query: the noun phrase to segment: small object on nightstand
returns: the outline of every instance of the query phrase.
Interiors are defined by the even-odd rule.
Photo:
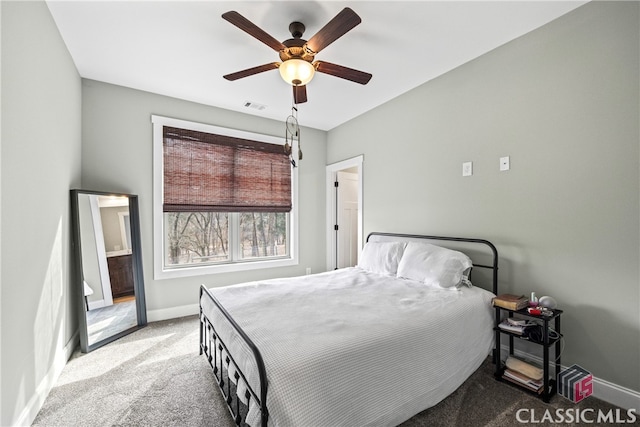
[[[546,317],[550,317],[554,315],[554,314],[553,310],[545,309],[543,307],[542,314],[542,315]]]
[[[552,310],[556,308],[557,307],[557,303],[553,297],[549,296],[541,296],[538,302],[538,305]]]

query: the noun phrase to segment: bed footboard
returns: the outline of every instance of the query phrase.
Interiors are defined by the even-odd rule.
[[[200,302],[200,354],[205,354],[212,369],[218,385],[225,399],[235,423],[239,426],[244,423],[249,404],[253,400],[260,409],[261,416],[260,423],[262,427],[267,427],[268,413],[266,401],[267,393],[267,381],[265,365],[259,350],[238,324],[203,284],[200,288],[200,301],[204,298],[210,299],[216,307],[246,344],[253,354],[258,371],[259,381],[259,390],[254,390],[242,371],[240,367],[221,338],[215,326],[204,312]],[[247,389],[244,395],[246,402],[242,402],[237,395],[236,388],[240,381],[243,381]],[[232,363],[234,367],[233,374],[230,378],[230,367]]]

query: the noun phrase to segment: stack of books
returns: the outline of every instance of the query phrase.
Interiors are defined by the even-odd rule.
[[[527,389],[535,392],[541,394],[543,390],[543,379],[535,380],[530,378],[523,374],[513,370],[507,368],[504,372],[502,378]]]
[[[512,356],[508,356],[505,362],[505,369],[502,376],[504,380],[511,382],[524,388],[540,394],[542,393],[544,386],[544,382],[543,378],[544,374],[544,370],[536,366],[525,361]]]
[[[496,306],[511,310],[520,310],[526,308],[528,304],[528,299],[524,296],[520,296],[509,294],[502,294],[493,298],[492,302],[494,306]]]

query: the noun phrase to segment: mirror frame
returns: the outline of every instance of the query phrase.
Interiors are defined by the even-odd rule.
[[[139,208],[137,195],[77,189],[72,189],[71,196],[72,240],[75,266],[72,282],[77,284],[76,289],[78,293],[77,305],[79,312],[79,331],[81,352],[87,353],[105,345],[144,327],[147,323],[147,318],[142,263]],[[83,287],[84,276],[83,269],[80,227],[79,195],[113,196],[127,197],[129,201],[129,214],[131,237],[132,262],[134,293],[136,304],[137,325],[117,333],[94,343],[89,344],[88,337],[87,317],[86,312]]]

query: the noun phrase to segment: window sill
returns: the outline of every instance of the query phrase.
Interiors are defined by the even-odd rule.
[[[234,263],[187,267],[166,269],[161,266],[156,266],[154,273],[154,280],[189,277],[222,273],[239,272],[260,269],[293,266],[298,265],[297,259],[293,258],[286,258],[282,259],[253,261]]]

